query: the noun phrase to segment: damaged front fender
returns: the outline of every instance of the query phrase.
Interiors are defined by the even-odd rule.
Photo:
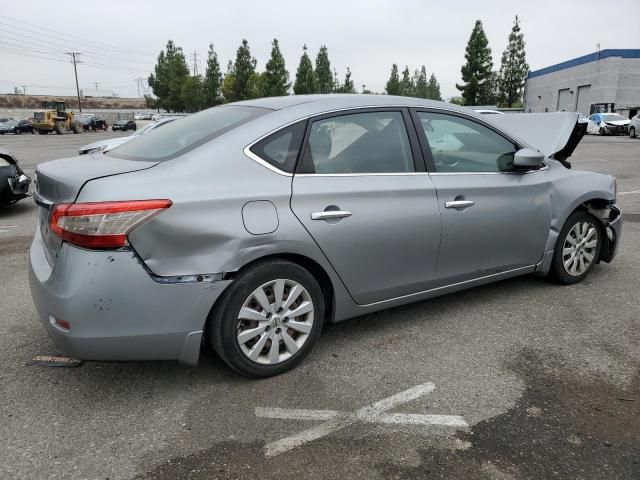
[[[17,160],[8,150],[0,149],[0,205],[5,204],[11,204],[29,196],[29,189],[31,182],[31,178],[25,174],[18,164]]]
[[[622,212],[618,205],[612,201],[602,205],[592,204],[586,204],[585,206],[590,213],[600,220],[605,233],[598,261],[603,261],[607,263],[611,262],[615,256],[622,232]]]

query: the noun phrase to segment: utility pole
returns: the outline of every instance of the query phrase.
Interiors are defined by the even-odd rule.
[[[80,56],[80,52],[67,52],[71,57],[74,68],[75,78],[77,93],[79,112],[82,112],[81,102],[78,82],[77,71],[77,63],[80,63],[78,59],[76,59]]]
[[[27,96],[26,95],[26,85],[21,85],[23,89],[23,95]]]
[[[193,76],[197,76],[198,72],[198,54],[194,49],[194,51],[191,55],[191,57],[193,61]]]
[[[98,87],[100,83],[98,82],[93,82],[95,86],[95,90],[98,91]]]

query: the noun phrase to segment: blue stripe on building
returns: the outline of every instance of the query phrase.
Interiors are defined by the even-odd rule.
[[[530,71],[527,78],[534,78],[580,65],[611,57],[632,58],[640,58],[640,49],[606,49],[599,52],[596,52],[569,60],[564,62],[534,71]]]

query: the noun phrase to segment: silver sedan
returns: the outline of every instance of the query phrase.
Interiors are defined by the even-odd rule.
[[[621,235],[621,215],[617,204],[614,177],[571,169],[567,160],[585,132],[585,124],[573,113],[482,116],[468,109],[438,102],[389,96],[321,95],[270,98],[216,107],[173,122],[90,160],[80,157],[52,161],[38,166],[35,199],[39,206],[39,224],[30,251],[30,285],[39,316],[54,342],[68,353],[87,360],[174,360],[195,366],[204,339],[232,369],[247,376],[264,377],[290,370],[310,352],[326,322],[333,322],[519,275],[551,275],[563,285],[582,281],[599,262],[611,262]]]

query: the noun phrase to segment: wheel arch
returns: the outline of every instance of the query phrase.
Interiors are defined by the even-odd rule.
[[[334,322],[336,307],[336,289],[335,282],[324,266],[317,261],[306,255],[298,253],[280,252],[275,252],[252,258],[238,268],[231,271],[225,271],[222,278],[231,280],[240,273],[252,268],[257,264],[277,260],[286,260],[296,264],[310,272],[318,282],[323,294],[325,317],[325,322],[330,323]],[[221,301],[219,297],[217,301]]]

